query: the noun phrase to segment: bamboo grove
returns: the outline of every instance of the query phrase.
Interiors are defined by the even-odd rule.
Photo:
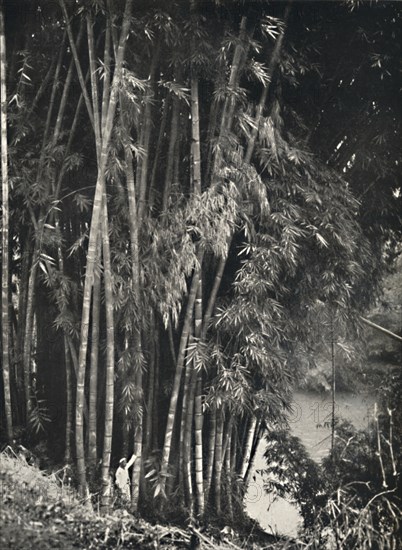
[[[394,6],[359,7],[357,3],[253,2],[98,0],[4,3],[1,15],[2,268],[2,423],[10,440],[22,432],[51,441],[66,463],[74,463],[81,495],[100,482],[102,507],[108,508],[110,473],[121,456],[137,455],[131,478],[132,510],[141,512],[152,501],[162,508],[169,502],[182,502],[189,517],[237,513],[253,471],[253,459],[263,434],[286,420],[292,386],[309,360],[321,329],[314,323],[323,310],[330,313],[331,325],[350,333],[358,331],[357,314],[367,306],[381,278],[384,246],[390,250],[398,234],[398,125],[392,100],[396,79],[393,46],[400,16]],[[334,100],[336,93],[356,98],[353,113]],[[371,71],[375,86],[367,86],[367,71]]]

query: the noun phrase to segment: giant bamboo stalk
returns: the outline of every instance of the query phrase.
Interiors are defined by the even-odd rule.
[[[66,413],[65,436],[65,443],[64,460],[66,464],[70,464],[72,457],[71,442],[72,438],[73,414],[73,405],[72,398],[73,396],[72,387],[71,358],[68,344],[68,340],[65,335],[63,339],[65,363],[66,396]]]
[[[169,95],[167,95],[163,102],[163,112],[161,121],[159,129],[158,138],[155,150],[150,180],[148,202],[150,211],[152,211],[154,205],[155,197],[155,184],[157,172],[158,162],[159,164],[162,149],[162,145],[164,137],[166,127],[168,111],[169,111]]]
[[[150,357],[148,365],[148,382],[147,393],[146,416],[144,427],[144,452],[146,458],[152,446],[152,418],[154,405],[155,391],[155,370],[156,354],[155,343],[151,338],[149,343],[151,347],[150,352]],[[152,334],[155,334],[156,326],[155,328],[156,323],[153,315],[151,325],[152,329]]]
[[[152,415],[152,444],[153,448],[159,448],[159,429],[160,423],[159,412],[160,410],[158,405],[159,401],[160,372],[160,358],[159,339],[158,337],[160,332],[158,326],[155,332],[156,349],[155,350],[155,371],[154,378],[155,382]]]
[[[203,466],[203,436],[202,432],[203,428],[202,397],[202,373],[197,373],[196,391],[195,395],[194,410],[195,438],[195,476],[197,505],[197,514],[199,517],[203,517],[205,510],[205,501],[203,477],[204,477]]]
[[[95,270],[94,279],[92,305],[91,349],[90,358],[89,394],[89,409],[88,432],[88,449],[87,453],[89,463],[94,467],[97,461],[97,419],[98,413],[97,408],[98,390],[98,370],[99,348],[100,315],[101,305],[101,276],[100,272],[101,254],[101,235],[100,233],[98,244],[98,257],[99,267]]]
[[[143,424],[144,420],[143,409],[143,376],[142,367],[140,363],[135,379],[138,397],[138,415],[134,430],[134,453],[137,457],[133,467],[131,484],[132,486],[131,505],[134,513],[138,510],[141,480],[143,444]],[[140,333],[138,330],[134,344],[138,354],[142,355],[142,350],[140,337]]]
[[[202,412],[201,391],[202,393],[201,373],[196,373],[194,383],[196,392],[195,397],[195,418],[196,422],[195,431],[196,436],[195,443],[195,457],[197,513],[201,518],[204,513],[203,461],[202,460],[203,453],[202,434]],[[193,179],[193,189],[195,195],[201,196],[202,183],[201,182],[201,161],[200,138],[199,103],[199,84],[197,76],[193,74],[191,80],[191,112],[192,134],[192,157]],[[202,266],[201,264],[194,314],[194,335],[198,342],[202,339]]]
[[[220,407],[216,412],[217,418],[217,422],[215,443],[214,470],[214,487],[215,509],[217,514],[220,515],[221,513],[221,498],[222,494],[221,489],[221,483],[223,463],[223,439],[224,417],[223,411]]]
[[[179,435],[179,458],[178,462],[179,476],[179,486],[183,483],[186,500],[188,501],[188,485],[186,479],[185,480],[186,475],[184,463],[185,461],[185,439],[186,431],[187,409],[188,411],[190,393],[189,391],[192,372],[190,363],[184,367],[184,373],[182,405]]]
[[[132,271],[132,282],[136,305],[139,307],[141,298],[140,283],[139,244],[138,242],[139,232],[139,223],[136,199],[134,174],[131,155],[127,143],[125,149],[125,153],[127,169],[126,176],[128,201],[129,207],[131,259]],[[132,477],[132,493],[131,504],[134,511],[136,511],[138,504],[140,480],[141,471],[142,453],[143,425],[143,414],[141,413],[138,418],[134,430],[134,452],[137,458],[133,468]],[[140,359],[142,356],[141,329],[138,325],[133,332],[133,344],[134,352]],[[137,398],[137,411],[142,407],[143,396],[142,385],[143,379],[141,367],[139,365],[138,372],[134,374],[139,394]],[[137,362],[140,365],[141,360]]]
[[[105,298],[106,320],[106,341],[107,345],[106,360],[106,379],[105,402],[105,413],[102,464],[102,496],[101,505],[104,510],[107,510],[109,506],[109,471],[112,446],[113,426],[114,386],[114,367],[115,357],[113,298],[113,289],[108,220],[106,192],[104,192],[102,208],[103,212],[102,219],[102,248],[104,263],[104,278]]]
[[[23,423],[25,403],[23,360],[22,362],[25,330],[26,311],[30,265],[31,231],[29,227],[24,235],[20,235],[24,242],[22,254],[22,263],[21,274],[19,283],[18,314],[18,331],[16,341],[16,355],[17,361],[16,370],[17,368],[16,378],[18,394],[18,414],[21,424]]]
[[[65,366],[66,399],[65,445],[64,458],[66,464],[70,463],[72,458],[71,441],[73,418],[72,385],[71,358],[69,346],[69,337],[67,331],[63,328],[63,342]],[[60,245],[58,248],[58,267],[61,274],[64,274],[64,260]],[[56,216],[56,228],[58,235],[61,241],[61,233],[58,216]]]
[[[208,443],[208,456],[206,472],[205,477],[205,501],[208,502],[209,495],[212,482],[214,461],[216,442],[216,423],[217,414],[216,407],[212,406],[210,411],[209,418],[209,427],[208,434],[209,432]]]
[[[104,276],[107,334],[106,396],[105,397],[106,405],[102,469],[102,507],[108,509],[108,503],[105,495],[108,495],[108,471],[110,460],[111,440],[112,434],[113,404],[110,411],[110,402],[113,402],[113,389],[114,367],[114,355],[109,351],[114,349],[113,306],[110,251],[108,228],[108,216],[105,190],[102,205],[103,212],[97,247],[99,261],[101,256],[101,246],[104,254]],[[94,468],[97,460],[97,395],[98,373],[99,335],[100,303],[100,287],[101,283],[99,270],[94,269],[92,304],[92,335],[90,365],[89,390],[88,454],[88,461]],[[101,117],[99,102],[98,84],[96,75],[95,58],[96,54],[93,31],[94,24],[92,14],[88,10],[87,17],[87,30],[90,78],[91,82],[92,108],[97,160],[99,165],[102,146]],[[107,471],[106,476],[104,472],[105,459]],[[109,257],[105,258],[105,252]]]
[[[0,5],[0,92],[1,116],[0,120],[1,142],[1,162],[2,184],[2,293],[1,304],[2,338],[2,360],[3,384],[7,437],[10,442],[13,437],[13,426],[11,397],[10,374],[10,333],[9,310],[9,195],[8,162],[7,121],[6,65],[6,49],[3,7],[2,2]]]
[[[144,118],[143,122],[144,126],[142,145],[145,152],[144,158],[142,160],[140,170],[140,174],[138,194],[138,217],[140,225],[143,218],[145,207],[145,201],[147,188],[149,160],[150,154],[150,142],[152,126],[152,107],[151,98],[147,98],[144,111]],[[159,40],[154,54],[152,60],[149,77],[149,87],[151,91],[155,80],[155,75],[159,59],[160,49],[160,40]]]
[[[232,432],[233,420],[233,415],[228,422],[226,434],[225,439],[225,457],[224,457],[226,476],[226,494],[228,513],[230,518],[233,519],[232,482],[231,459]]]
[[[194,403],[196,384],[196,373],[192,364],[188,364],[187,369],[190,374],[189,376],[190,380],[188,387],[184,386],[183,390],[187,399],[184,427],[183,450],[183,471],[186,502],[189,515],[192,518],[194,514],[194,494],[192,476],[193,475],[192,468],[192,444],[194,408]]]
[[[177,145],[178,133],[179,109],[179,100],[174,96],[173,102],[171,123],[170,136],[168,151],[167,164],[166,168],[164,185],[162,203],[162,213],[166,215],[171,188],[175,154],[175,150]]]

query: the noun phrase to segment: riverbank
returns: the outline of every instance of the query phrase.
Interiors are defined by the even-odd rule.
[[[289,416],[289,424],[292,435],[297,436],[302,442],[310,456],[316,463],[320,464],[322,459],[329,454],[331,443],[331,416],[332,406],[330,393],[298,391],[293,394],[292,407],[292,412]],[[264,476],[259,473],[268,466],[264,457],[266,441],[262,439],[255,460],[255,474],[246,497],[247,510],[250,516],[258,521],[265,530],[269,533],[292,537],[296,537],[303,524],[303,520],[296,504],[284,498],[275,496],[264,491]],[[375,398],[371,393],[362,394],[339,392],[336,397],[335,412],[337,418],[346,420],[352,423],[356,429],[366,429],[373,418],[373,413]]]

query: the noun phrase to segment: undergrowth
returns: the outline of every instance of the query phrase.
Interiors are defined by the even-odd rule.
[[[41,470],[35,465],[29,465],[23,457],[13,456],[4,451],[0,456],[0,485],[3,506],[0,511],[1,532],[0,537],[0,547],[9,550],[17,550],[35,548],[42,550],[66,550],[78,548],[89,550],[134,549],[148,550],[178,548],[191,548],[191,538],[197,536],[206,550],[217,548],[221,550],[236,549],[259,550],[260,546],[249,538],[241,541],[231,529],[227,534],[217,531],[216,536],[207,530],[199,531],[193,527],[183,528],[173,524],[153,524],[133,516],[123,509],[115,510],[109,515],[99,515],[87,504],[81,502],[75,491],[69,484],[69,478],[64,469],[49,474]]]

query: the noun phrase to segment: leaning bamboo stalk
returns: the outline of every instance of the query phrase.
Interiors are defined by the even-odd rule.
[[[101,504],[104,509],[108,509],[108,503],[105,494],[109,496],[108,485],[108,469],[110,461],[113,413],[114,343],[113,312],[113,298],[112,294],[110,250],[108,232],[106,194],[103,201],[102,231],[99,232],[97,257],[100,263],[101,251],[101,245],[104,251],[104,259],[105,267],[104,271],[107,336],[106,382],[104,436],[102,466],[102,495]],[[94,271],[92,306],[92,328],[89,383],[89,410],[88,433],[88,461],[94,467],[97,460],[97,401],[99,341],[100,301],[100,291],[101,281],[99,271],[100,267]],[[95,137],[98,162],[102,145],[100,116],[99,109],[98,88],[95,70],[95,50],[93,32],[93,20],[89,13],[87,19],[87,29],[91,84]],[[107,472],[105,476],[105,464]]]
[[[231,126],[231,119],[229,119],[229,112],[231,111],[231,115],[233,116],[233,110],[231,110],[229,104],[231,99],[230,97],[226,97],[223,108],[222,114],[220,118],[221,122],[217,142],[217,148],[212,162],[211,175],[211,180],[213,183],[219,164],[219,155],[217,154],[227,131]],[[241,65],[242,51],[243,47],[240,44],[236,46],[233,58],[228,84],[228,88],[229,90],[237,87],[239,79],[239,73]],[[243,15],[240,25],[240,37],[244,37],[247,22],[247,18]]]
[[[218,294],[224,271],[226,264],[227,256],[220,258],[217,270],[215,274],[214,282],[209,297],[206,309],[203,320],[203,338],[205,338],[208,328],[209,323],[213,314],[216,301]]]
[[[175,374],[169,407],[162,455],[161,469],[160,473],[161,479],[161,490],[165,491],[167,477],[172,443],[173,429],[176,417],[176,413],[180,387],[184,363],[185,351],[186,343],[188,339],[191,327],[191,323],[196,295],[199,282],[199,271],[203,256],[203,251],[200,251],[198,260],[199,264],[195,268],[190,289],[183,326],[178,354]]]
[[[244,478],[243,488],[244,494],[246,493],[252,476],[254,472],[254,465],[256,457],[259,444],[263,436],[265,429],[263,422],[259,421],[258,426],[254,440],[252,451],[248,467],[248,469]]]
[[[387,335],[388,336],[401,342],[402,341],[402,337],[391,331],[363,317],[360,317],[361,321],[372,328],[373,328]]]
[[[101,119],[101,125],[106,120],[107,116],[107,112],[110,90],[110,75],[111,57],[110,53],[111,45],[111,25],[110,18],[107,16],[106,23],[105,41],[104,48],[104,64],[103,87],[102,96]]]
[[[285,21],[284,26],[279,37],[277,38],[268,69],[269,80],[267,84],[264,88],[258,105],[255,120],[255,126],[252,131],[251,139],[249,141],[244,161],[249,164],[253,153],[264,106],[270,86],[271,79],[278,62],[285,32],[286,24],[290,11],[291,2],[288,3],[285,14]],[[208,330],[208,325],[212,315],[223,274],[227,260],[227,256],[220,258],[206,312],[204,316],[204,332]],[[233,63],[231,78],[234,84],[237,80],[240,63],[240,57],[236,57],[236,63]],[[222,133],[224,130],[224,124],[230,124],[230,120],[227,115],[224,121],[222,117],[220,136],[218,142],[220,141]],[[214,160],[211,176],[212,178],[217,167],[216,160]],[[228,243],[228,249],[230,246],[231,238]]]
[[[152,125],[152,107],[151,96],[146,101],[144,112],[144,128],[142,144],[145,154],[142,160],[141,164],[138,194],[138,214],[139,224],[142,221],[145,208],[145,201],[147,188],[149,160],[150,154],[150,144]],[[160,53],[160,39],[158,42],[152,61],[148,81],[149,79],[149,85],[150,93],[152,93],[152,87],[155,81],[155,76]]]
[[[170,138],[168,150],[167,164],[166,168],[162,201],[162,215],[167,213],[169,197],[172,184],[172,180],[175,152],[177,146],[179,113],[179,100],[175,97],[173,100],[172,114],[171,121]]]
[[[254,414],[251,419],[247,433],[247,435],[241,467],[239,475],[244,480],[246,473],[248,469],[252,452],[253,444],[254,439],[257,425],[257,418]]]
[[[63,162],[59,171],[54,190],[54,195],[57,200],[59,198],[64,176],[66,171],[66,166],[65,161],[70,153],[73,142],[78,125],[79,121],[80,113],[82,108],[83,102],[83,95],[81,94],[78,101],[75,111],[72,124],[69,130],[69,136],[64,152],[64,157]],[[87,73],[85,83],[89,78],[89,70]]]
[[[44,78],[43,79],[39,87],[31,104],[27,113],[27,119],[35,111],[37,106],[45,91],[49,83],[54,69],[56,64],[57,58],[58,57],[54,56]]]
[[[90,98],[86,87],[78,54],[72,31],[70,22],[64,0],[59,0],[65,22],[71,50],[75,64],[78,77],[82,92],[88,112],[88,115],[92,126],[94,129],[94,118]]]
[[[230,75],[228,84],[228,88],[231,89],[238,87],[239,78],[239,74],[241,67],[241,62],[243,55],[243,44],[238,44],[235,49],[232,62]],[[231,126],[231,116],[233,116],[233,110],[231,107],[232,98],[227,97],[225,101],[224,107],[221,119],[221,123],[219,135],[219,139],[221,140],[227,130],[229,130]],[[240,25],[240,40],[243,42],[245,38],[247,21],[247,17],[243,16]]]
[[[100,150],[102,146],[101,124],[99,108],[99,101],[98,84],[96,74],[95,56],[96,56],[94,41],[93,28],[94,23],[93,18],[90,12],[87,13],[87,31],[88,43],[89,63],[89,67],[91,83],[92,105],[93,120],[94,124],[95,142],[97,145],[97,156],[99,161]]]
[[[156,145],[153,164],[150,179],[148,200],[149,206],[150,211],[152,211],[154,205],[155,197],[155,184],[157,172],[158,163],[160,159],[162,149],[162,145],[165,133],[166,126],[167,120],[169,101],[169,94],[165,99],[163,103],[163,112],[159,130],[157,143]]]
[[[286,8],[284,18],[284,24],[276,40],[273,52],[270,59],[267,74],[267,83],[264,87],[256,110],[255,123],[252,129],[250,137],[248,141],[248,145],[244,160],[246,164],[250,162],[254,149],[261,121],[262,115],[272,80],[273,75],[279,60],[285,33],[286,26],[291,7],[291,2],[289,2]]]
[[[51,120],[53,112],[55,101],[56,96],[59,85],[59,77],[62,66],[63,55],[64,55],[65,34],[64,33],[60,48],[55,71],[53,79],[53,84],[49,101],[49,105],[47,111],[47,115],[43,134],[41,151],[39,159],[38,176],[38,180],[42,173],[43,166],[45,155],[45,147],[48,137],[50,130]]]
[[[56,145],[60,135],[62,122],[65,110],[67,104],[67,100],[71,85],[73,75],[74,67],[74,61],[75,60],[71,59],[66,78],[64,83],[62,95],[60,101],[54,129],[53,134],[52,145],[55,146]],[[82,39],[84,27],[81,21],[80,28],[77,37],[77,47],[79,47]]]

